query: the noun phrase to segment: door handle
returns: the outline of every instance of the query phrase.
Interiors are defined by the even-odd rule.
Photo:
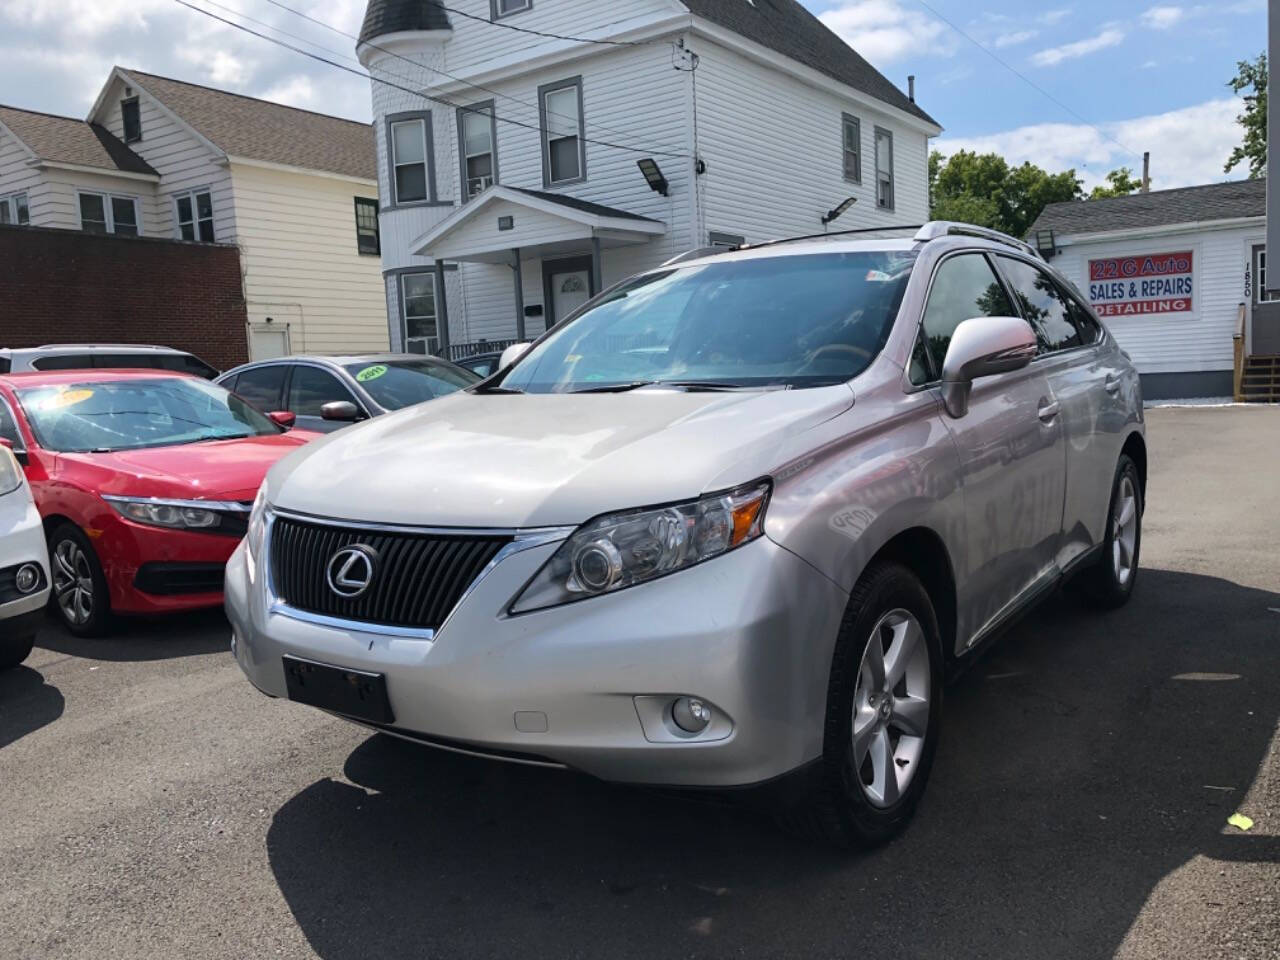
[[[1046,424],[1051,422],[1060,413],[1060,404],[1054,400],[1054,402],[1043,404],[1039,407],[1038,414],[1039,419]]]
[[[1104,384],[1104,388],[1108,393],[1115,394],[1119,392],[1121,385],[1121,378],[1117,375],[1111,374],[1106,377]]]

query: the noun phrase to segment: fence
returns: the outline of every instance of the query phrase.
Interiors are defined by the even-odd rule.
[[[490,353],[500,353],[508,347],[521,341],[516,339],[494,340],[482,340],[474,342],[449,345],[447,359],[454,361],[465,360],[478,355]]]

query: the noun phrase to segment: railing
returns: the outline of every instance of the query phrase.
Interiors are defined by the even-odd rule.
[[[474,342],[449,345],[447,359],[454,361],[464,360],[477,355],[489,353],[497,353],[520,341],[516,339],[490,340],[481,340]]]
[[[1234,360],[1233,365],[1233,400],[1238,403],[1243,402],[1243,376],[1246,356],[1245,335],[1246,311],[1246,304],[1242,302],[1238,308],[1238,316],[1233,339]]]

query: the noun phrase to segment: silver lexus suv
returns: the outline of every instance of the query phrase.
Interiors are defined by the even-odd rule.
[[[1004,627],[1069,577],[1076,593],[1105,608],[1124,604],[1136,586],[1147,457],[1138,373],[1076,290],[1023,243],[977,228],[934,222],[910,239],[791,241],[689,256],[623,282],[593,299],[488,381],[430,404],[387,415],[309,445],[274,467],[257,499],[247,537],[227,566],[226,593],[236,659],[257,688],[423,744],[511,761],[574,768],[608,780],[676,787],[769,787],[786,824],[845,846],[881,842],[907,823],[925,787],[940,730],[942,681]]]

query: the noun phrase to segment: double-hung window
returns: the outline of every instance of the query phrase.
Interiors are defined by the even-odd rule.
[[[174,199],[178,238],[189,241],[214,242],[215,238],[211,193],[207,190],[196,190],[176,195]]]
[[[395,205],[427,202],[434,199],[429,167],[430,147],[430,113],[391,118],[389,147],[391,154],[391,161]]]
[[[401,276],[401,297],[404,339],[406,352],[413,353],[438,354],[441,348],[441,338],[437,320],[437,311],[435,279],[435,273],[410,273]]]
[[[490,0],[491,19],[495,20],[512,14],[531,10],[533,5],[532,0]]]
[[[28,196],[25,192],[0,197],[0,224],[27,226],[30,222]]]
[[[893,144],[893,133],[878,126],[875,130],[876,199],[877,207],[881,209],[893,210],[895,205]]]
[[[580,77],[541,87],[539,92],[543,147],[544,187],[580,182],[586,179],[582,82]]]
[[[90,233],[136,236],[140,234],[137,199],[131,197],[85,192],[80,192],[78,196],[81,230]]]
[[[355,212],[358,253],[369,255],[380,255],[380,245],[379,212],[377,201],[371,198],[355,197]]]
[[[860,119],[845,113],[842,117],[843,158],[843,175],[846,180],[856,183],[861,183],[862,178],[861,169],[861,159],[862,153]]]
[[[497,182],[496,129],[496,117],[494,111],[494,102],[484,103],[458,109],[458,127],[460,136],[461,180],[463,185],[462,198],[465,202]]]

